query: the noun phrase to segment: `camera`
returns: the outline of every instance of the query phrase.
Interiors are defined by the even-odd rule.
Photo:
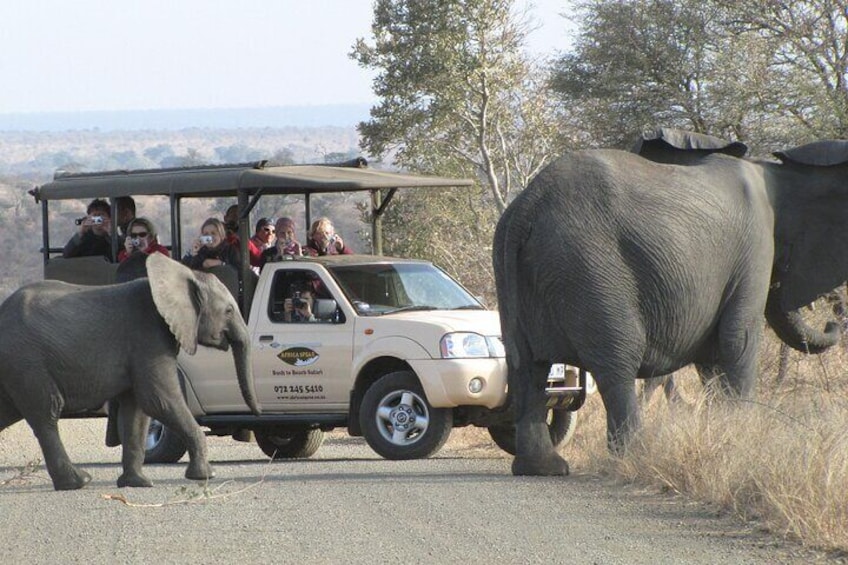
[[[207,235],[201,235],[199,238],[200,243],[203,245],[208,245],[212,243],[213,243],[213,236]]]
[[[132,238],[131,241],[132,246],[137,247],[139,247],[141,242],[141,239],[139,238]]]
[[[102,216],[92,216],[91,219],[91,223],[95,225],[99,225],[103,224],[103,220],[104,221]]]
[[[295,295],[292,300],[292,304],[294,308],[302,308],[306,306],[307,304],[306,300],[300,297],[300,292],[295,292]]]

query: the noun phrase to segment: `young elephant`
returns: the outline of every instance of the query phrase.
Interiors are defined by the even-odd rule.
[[[154,254],[147,261],[148,278],[111,286],[89,287],[48,280],[20,288],[0,308],[0,431],[23,418],[36,433],[55,490],[79,489],[90,481],[90,475],[72,464],[58,435],[59,416],[96,408],[114,397],[120,401],[120,425],[123,437],[123,473],[117,481],[118,487],[153,485],[141,472],[144,456],[144,439],[151,416],[183,436],[191,459],[185,477],[201,481],[215,476],[208,462],[205,437],[186,405],[178,379],[177,357],[180,347],[194,355],[198,344],[224,350],[232,346],[238,380],[244,399],[254,413],[260,414],[254,390],[248,331],[230,292],[214,276],[195,272],[162,255]]]

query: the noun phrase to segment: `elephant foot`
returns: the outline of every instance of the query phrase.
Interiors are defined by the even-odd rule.
[[[215,477],[215,473],[211,466],[207,463],[197,465],[190,463],[186,471],[185,476],[187,479],[194,480],[207,480]]]
[[[124,472],[117,480],[117,485],[119,488],[130,487],[152,487],[153,483],[145,476],[139,473],[128,473]]]
[[[568,463],[561,457],[554,453],[548,456],[540,457],[517,456],[514,460],[512,466],[512,474],[516,476],[567,476],[570,472]]]
[[[65,490],[76,490],[82,488],[92,480],[90,474],[83,470],[72,467],[62,476],[53,478],[54,489],[58,491]]]

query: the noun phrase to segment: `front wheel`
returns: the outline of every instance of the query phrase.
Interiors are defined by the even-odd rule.
[[[433,408],[429,403],[415,374],[410,371],[397,371],[383,376],[368,389],[362,401],[359,418],[362,431],[367,442],[374,451],[386,459],[399,460],[426,458],[437,452],[447,440],[453,426],[453,414],[450,408]]]
[[[181,437],[173,431],[168,428],[158,420],[151,419],[147,434],[145,440],[145,463],[174,463],[179,461],[186,452],[187,448]]]
[[[267,456],[275,460],[298,458],[308,458],[318,451],[324,440],[324,432],[319,429],[292,429],[280,428],[268,430],[255,430],[254,434],[257,444]]]
[[[548,411],[547,423],[552,443],[555,449],[567,444],[573,436],[576,428],[577,412],[553,409]],[[489,433],[494,442],[502,449],[511,455],[516,455],[516,430],[514,424],[499,424],[488,428]]]

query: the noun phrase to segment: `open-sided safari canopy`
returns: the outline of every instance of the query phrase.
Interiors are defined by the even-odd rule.
[[[366,159],[358,158],[344,163],[328,165],[267,166],[267,161],[226,165],[86,173],[56,172],[53,181],[33,189],[31,193],[42,206],[43,252],[45,268],[51,260],[51,253],[60,252],[61,248],[51,248],[48,225],[49,217],[48,210],[49,202],[54,200],[108,198],[112,200],[112,222],[116,221],[115,198],[122,196],[164,196],[170,199],[172,246],[172,256],[181,257],[180,200],[184,198],[213,197],[237,197],[240,212],[239,233],[242,244],[242,274],[249,270],[249,259],[246,247],[250,236],[249,213],[263,195],[304,195],[306,224],[312,223],[310,200],[311,194],[362,191],[371,192],[371,210],[373,253],[382,254],[380,218],[397,189],[471,186],[472,180],[396,173],[368,168]],[[116,255],[118,243],[115,235],[113,245]]]
[[[287,194],[305,196],[307,224],[311,221],[309,198],[311,194],[359,191],[370,191],[372,195],[372,221],[377,222],[394,193],[398,188],[428,188],[472,185],[472,180],[406,174],[370,169],[364,159],[360,158],[345,163],[330,165],[266,166],[266,161],[228,165],[88,173],[73,173],[57,172],[53,181],[31,191],[37,200],[42,203],[46,213],[48,202],[52,200],[106,198],[125,196],[157,195],[169,197],[175,203],[186,197],[238,197],[242,219],[246,218],[260,196]],[[172,208],[172,229],[174,245],[179,246],[178,206]],[[241,234],[244,242],[251,234]],[[380,241],[375,233],[375,246]],[[45,241],[45,254],[50,245]]]

